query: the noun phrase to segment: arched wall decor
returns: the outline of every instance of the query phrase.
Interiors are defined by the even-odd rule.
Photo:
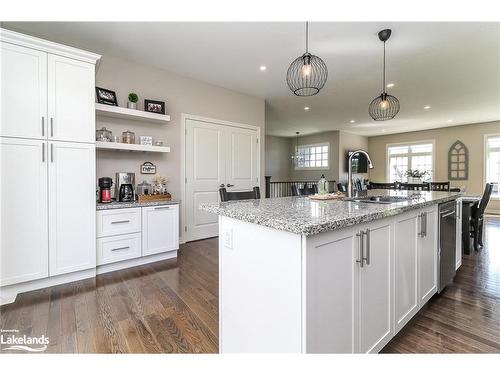
[[[448,180],[468,180],[469,158],[469,152],[465,144],[458,140],[450,147],[448,154]]]

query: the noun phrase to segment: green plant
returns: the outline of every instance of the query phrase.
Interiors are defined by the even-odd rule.
[[[410,169],[406,171],[406,176],[408,177],[421,178],[430,173],[427,171],[419,171],[418,169],[412,170]]]
[[[135,93],[129,93],[128,98],[129,101],[133,103],[137,103],[139,98],[137,94]]]

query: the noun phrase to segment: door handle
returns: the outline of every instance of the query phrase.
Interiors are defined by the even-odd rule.
[[[231,184],[227,184],[227,187],[232,187],[236,185]]]
[[[42,116],[42,136],[45,136],[45,118],[46,117]]]
[[[363,236],[364,232],[362,231],[361,231],[355,235],[358,237],[358,255],[359,259],[355,260],[357,261],[355,262],[360,264],[360,268],[363,268],[363,264],[364,260],[363,255],[364,251],[363,250]]]
[[[51,116],[50,120],[51,132],[51,137],[53,137],[53,119]]]
[[[52,164],[54,160],[53,149],[53,143],[51,143],[51,162]]]
[[[42,161],[44,164],[45,160],[45,142],[43,142],[42,145]]]
[[[370,265],[371,251],[371,233],[370,229],[366,229],[365,233],[366,237],[366,257],[364,258],[366,265]]]

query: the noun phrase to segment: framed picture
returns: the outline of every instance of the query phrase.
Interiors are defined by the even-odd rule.
[[[161,114],[165,114],[165,102],[145,99],[144,104],[144,110],[148,112],[151,112]]]
[[[96,87],[96,94],[97,102],[101,104],[105,104],[109,105],[118,106],[116,94],[115,92],[110,90],[98,87]]]
[[[143,145],[152,145],[153,143],[153,138],[150,136],[140,136],[140,144]]]

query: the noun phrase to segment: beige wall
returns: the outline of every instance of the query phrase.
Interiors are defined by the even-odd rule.
[[[473,124],[414,132],[402,133],[373,137],[369,137],[368,148],[375,168],[370,171],[370,179],[374,181],[386,181],[386,144],[395,143],[411,142],[423,140],[434,140],[436,147],[434,158],[435,160],[435,172],[433,178],[435,180],[448,181],[448,152],[449,148],[456,140],[460,140],[468,147],[469,153],[469,180],[451,181],[452,186],[465,186],[468,193],[473,194],[481,194],[484,187],[484,134],[500,133],[500,122],[491,122],[489,123]],[[489,206],[489,210],[500,210],[500,201],[492,201]]]
[[[113,131],[113,135],[121,135],[122,131],[128,129],[135,132],[137,137],[141,135],[149,135],[164,140],[165,144],[171,147],[171,152],[167,154],[121,152],[111,151],[99,151],[97,155],[97,177],[106,176],[114,177],[116,171],[135,172],[137,184],[143,179],[150,180],[153,175],[140,175],[140,165],[145,161],[150,161],[157,165],[157,173],[168,176],[170,180],[168,187],[175,199],[181,199],[181,114],[184,113],[257,126],[261,127],[261,184],[264,184],[265,109],[263,100],[198,81],[173,74],[167,71],[126,61],[112,57],[104,56],[101,61],[97,70],[96,85],[116,91],[118,98],[119,106],[126,106],[128,92],[136,92],[139,96],[139,109],[143,109],[144,98],[165,101],[167,113],[172,117],[168,124],[151,124],[137,121],[99,117],[96,126],[98,128],[105,126]]]
[[[289,147],[290,138],[274,136],[265,136],[265,176],[272,176],[272,181],[288,181],[290,177],[290,168],[291,164]]]

